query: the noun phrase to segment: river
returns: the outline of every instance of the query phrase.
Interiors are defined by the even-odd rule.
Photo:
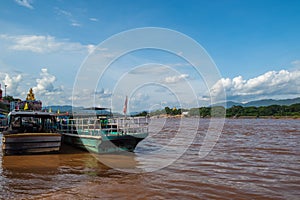
[[[108,155],[95,155],[64,145],[59,154],[18,156],[3,156],[0,151],[0,199],[137,199],[273,199],[300,199],[300,121],[291,119],[226,119],[222,132],[212,150],[204,157],[199,156],[199,152],[209,128],[210,119],[199,119],[186,118],[182,119],[153,119],[150,124],[150,136],[139,144],[134,154]],[[193,125],[196,121],[199,126],[193,135]],[[171,148],[164,148],[171,145]]]

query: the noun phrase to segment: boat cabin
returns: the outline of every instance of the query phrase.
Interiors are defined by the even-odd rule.
[[[18,133],[51,133],[56,131],[57,127],[57,123],[54,114],[45,112],[37,111],[12,111],[8,116],[8,131],[11,133],[15,132]]]

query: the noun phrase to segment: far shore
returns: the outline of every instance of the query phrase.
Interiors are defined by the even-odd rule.
[[[278,119],[295,120],[299,120],[300,118],[300,116],[258,116],[260,117],[252,116],[239,116],[237,117],[226,117],[226,119]],[[159,115],[151,116],[151,118],[200,118],[197,116],[179,115],[169,115],[163,114],[165,115]],[[201,118],[208,119],[212,117],[208,116],[206,117],[199,117]]]

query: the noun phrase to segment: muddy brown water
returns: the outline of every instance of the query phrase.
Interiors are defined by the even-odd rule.
[[[139,144],[134,154],[108,155],[102,155],[100,160],[105,162],[100,162],[98,156],[64,145],[59,154],[18,156],[3,156],[0,151],[0,199],[134,199],[273,199],[300,199],[300,120],[264,119],[227,119],[220,137],[213,149],[205,158],[199,158],[198,153],[209,124],[209,119],[200,119],[197,134],[183,155],[163,168],[150,171],[143,171],[144,166],[155,166],[173,153],[161,150],[147,164],[144,156],[169,144],[179,127],[185,134],[190,134],[189,124],[193,124],[196,119],[183,119],[180,124],[180,119],[154,119],[150,124],[150,136]],[[175,144],[177,149],[184,148],[182,143]],[[129,171],[137,168],[141,171]],[[159,128],[162,123],[163,127]]]

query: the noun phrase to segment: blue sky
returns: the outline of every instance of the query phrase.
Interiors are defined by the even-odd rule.
[[[150,86],[132,93],[129,99],[132,110],[161,108],[165,106],[183,106],[190,107],[209,104],[209,90],[217,96],[222,84],[226,92],[227,99],[243,102],[265,98],[291,98],[300,96],[300,1],[254,1],[204,1],[194,0],[180,1],[138,0],[82,1],[76,0],[72,1],[56,0],[51,1],[33,0],[9,0],[0,2],[0,81],[2,85],[7,84],[7,94],[24,99],[29,88],[33,87],[37,97],[43,101],[44,105],[71,104],[72,100],[73,85],[81,65],[90,52],[100,43],[112,36],[126,30],[145,27],[160,27],[174,30],[183,33],[198,42],[208,53],[220,72],[220,80],[216,84],[213,90],[206,88],[202,78],[197,76],[183,59],[165,52],[147,50],[132,53],[120,59],[111,66],[110,72],[100,81],[96,92],[100,101],[99,106],[109,106],[113,96],[121,102],[113,106],[119,111],[126,92],[122,92],[118,95],[114,94],[113,89],[119,78],[130,71],[135,66],[150,63],[159,63],[173,67],[179,73],[167,74],[160,73],[159,79],[171,82],[179,87],[183,80],[190,82],[197,94],[196,101],[174,100],[174,93],[170,96],[162,96],[158,91],[167,90],[158,86]],[[88,98],[84,91],[80,91],[83,97]],[[152,69],[159,70],[154,65]]]

